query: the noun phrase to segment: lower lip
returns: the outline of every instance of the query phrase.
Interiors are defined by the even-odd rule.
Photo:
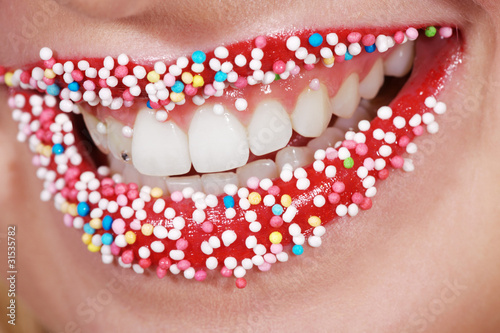
[[[143,196],[152,198],[138,212],[131,210],[132,201],[140,196],[141,190],[134,184],[116,184],[111,179],[99,174],[82,142],[75,144],[84,161],[77,167],[72,167],[62,175],[66,185],[60,191],[58,206],[65,215],[63,220],[67,226],[77,225],[75,218],[87,224],[93,215],[97,219],[103,219],[106,214],[113,220],[113,227],[104,226],[94,230],[87,225],[83,230],[94,231],[94,235],[109,234],[114,241],[109,245],[95,246],[91,241],[91,235],[86,232],[82,238],[92,252],[102,252],[103,257],[116,256],[123,267],[132,267],[139,273],[150,267],[155,267],[158,277],[164,277],[169,269],[174,274],[182,273],[188,278],[203,280],[208,275],[207,258],[212,263],[217,261],[222,276],[235,276],[238,288],[247,285],[244,277],[246,270],[242,266],[234,267],[234,262],[241,266],[244,259],[247,263],[258,253],[263,259],[254,257],[254,262],[262,261],[258,268],[263,271],[269,270],[275,261],[287,261],[290,248],[294,254],[301,254],[305,248],[305,242],[314,247],[321,245],[320,234],[324,233],[323,226],[343,216],[355,216],[359,211],[369,209],[373,203],[371,198],[376,192],[375,183],[367,187],[368,179],[383,180],[389,176],[389,170],[401,168],[406,145],[424,132],[427,125],[411,126],[408,121],[416,115],[432,112],[425,104],[426,97],[438,96],[460,62],[461,56],[461,45],[457,38],[444,41],[426,40],[428,44],[439,42],[448,43],[433,55],[429,47],[421,48],[419,64],[433,62],[431,69],[414,68],[411,86],[407,84],[391,104],[392,114],[388,119],[377,117],[372,121],[368,130],[362,132],[366,137],[365,145],[346,140],[342,145],[348,149],[351,159],[341,160],[338,155],[339,149],[330,148],[322,152],[317,152],[315,164],[300,170],[287,182],[279,178],[248,189],[250,205],[247,209],[239,204],[240,198],[236,193],[217,197],[217,206],[199,210],[191,198],[185,199],[180,192],[173,193],[170,197],[156,198],[153,192]],[[100,214],[98,204],[78,203],[76,184],[81,179],[93,174],[99,181],[98,191],[102,198],[122,204],[115,213]],[[50,125],[61,111],[56,107],[45,106],[41,116],[33,116],[27,102],[23,111],[30,113],[33,120],[38,119],[41,123],[39,135],[43,143],[33,162],[39,166],[43,149],[52,149]],[[383,159],[387,166],[381,170],[370,169],[364,181],[357,174],[359,166],[370,166],[370,160]],[[374,129],[395,133],[396,140],[390,144],[373,138]],[[209,256],[201,251],[202,243],[214,236],[220,241],[220,247],[214,249]],[[157,226],[164,226],[172,235],[178,233],[174,240],[157,238],[151,231]],[[182,217],[186,224],[181,229],[171,216],[165,218],[165,207],[173,208],[177,217]],[[120,235],[132,235],[135,240],[124,247],[116,246],[115,239]],[[11,90],[10,104],[14,107],[15,94],[23,94],[27,101],[32,93]],[[293,238],[290,225],[299,229],[305,240],[304,245],[299,244],[301,236]],[[45,153],[51,160],[47,169],[58,172],[54,154]],[[379,152],[382,145],[389,147],[392,152],[389,156],[382,157]],[[405,125],[398,129],[393,122],[395,117],[405,118]],[[247,248],[248,237],[253,235],[259,247]],[[159,214],[154,212],[161,199],[166,204]],[[54,195],[59,192],[55,184],[51,184],[47,190]],[[335,166],[336,172],[335,177],[328,177],[325,170],[331,170]],[[157,248],[161,242],[164,248],[159,254],[151,248]],[[141,221],[137,218],[144,212],[147,217]],[[127,212],[132,212],[132,216],[124,218]],[[260,223],[260,231],[255,231]],[[228,219],[227,214],[235,216]]]

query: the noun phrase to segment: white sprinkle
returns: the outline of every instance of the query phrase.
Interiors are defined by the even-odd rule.
[[[290,235],[292,236],[296,236],[300,234],[301,233],[301,229],[299,225],[295,223],[294,223],[290,225],[288,229]]]
[[[238,54],[235,58],[235,64],[240,67],[242,67],[246,65],[247,61],[246,57],[244,55],[240,54]]]
[[[257,255],[263,256],[267,252],[266,247],[262,244],[257,244],[253,249],[254,253]]]
[[[237,262],[235,258],[233,257],[228,257],[224,260],[224,264],[226,267],[227,268],[231,270],[237,267]]]
[[[247,211],[245,214],[245,220],[248,222],[253,222],[257,220],[257,215],[255,211]]]
[[[178,230],[182,230],[185,226],[185,219],[183,217],[179,216],[178,216],[173,219],[173,227]]]
[[[249,270],[253,268],[253,263],[251,259],[248,258],[244,258],[246,259],[243,259],[241,264],[243,265],[241,266],[247,270]]]
[[[223,243],[226,247],[230,245],[236,240],[237,236],[235,232],[231,230],[227,230],[225,231],[224,231],[221,237],[223,242]]]
[[[178,58],[176,62],[177,66],[182,69],[186,68],[188,66],[189,62],[188,58],[184,57],[186,56],[182,56]]]
[[[327,47],[323,47],[320,51],[321,58],[328,59],[333,57],[333,53],[331,49]]]
[[[334,46],[338,43],[338,35],[335,33],[330,33],[326,35],[326,40],[329,45]]]
[[[308,243],[311,247],[315,247],[316,248],[320,246],[322,242],[320,237],[316,236],[310,236],[308,239]]]
[[[200,209],[196,209],[193,213],[193,220],[198,223],[201,223],[205,221],[206,217],[206,215],[204,211]]]
[[[386,161],[384,159],[380,158],[379,158],[375,160],[375,168],[378,172],[379,171],[385,168],[386,164]]]
[[[208,241],[211,247],[217,249],[215,248],[219,248],[221,245],[219,238],[216,236],[211,236]]]
[[[377,36],[375,44],[376,44],[377,50],[381,53],[382,53],[386,52],[389,48],[387,38],[386,36],[381,34],[382,35]]]
[[[357,169],[357,174],[359,178],[363,179],[367,177],[368,173],[368,169],[366,167],[362,166]]]
[[[379,154],[383,157],[387,157],[391,155],[392,153],[392,148],[390,146],[386,145],[382,145],[379,149]]]
[[[416,153],[418,149],[416,144],[414,143],[409,143],[406,148],[406,152],[410,154],[412,154]]]
[[[159,239],[164,239],[168,236],[168,232],[166,228],[163,226],[159,226],[159,225],[154,227],[153,232],[154,236],[155,236]]]
[[[370,198],[375,196],[377,192],[377,191],[376,187],[371,187],[367,189],[365,193],[365,196]]]
[[[170,258],[171,258],[178,261],[184,259],[185,255],[183,251],[179,250],[171,250],[169,253]]]
[[[176,214],[174,209],[170,207],[168,207],[165,211],[164,216],[168,219],[172,219],[174,218]]]
[[[434,108],[434,112],[437,114],[444,114],[446,112],[447,108],[446,104],[442,102],[438,102],[435,106]]]
[[[341,217],[346,215],[348,211],[347,207],[346,206],[341,204],[336,207],[336,214]]]
[[[307,58],[308,52],[306,48],[305,47],[301,47],[297,49],[295,53],[295,57],[300,60],[303,60]]]
[[[422,122],[427,125],[428,125],[435,121],[435,118],[433,114],[429,112],[422,114]]]
[[[319,160],[324,160],[326,156],[326,151],[323,149],[319,149],[315,151],[314,155],[314,159]]]
[[[276,201],[275,197],[274,196],[269,194],[264,197],[263,202],[265,206],[270,207],[274,205]]]
[[[189,279],[193,279],[195,275],[195,269],[192,267],[190,267],[186,269],[183,274],[185,278],[189,280]]]
[[[133,216],[134,212],[135,211],[131,208],[127,206],[120,208],[120,213],[123,218],[127,219]],[[109,208],[108,209],[109,211]]]
[[[257,244],[257,238],[254,236],[248,236],[245,241],[245,244],[248,249],[250,249],[254,248]]]
[[[145,259],[149,258],[150,254],[150,250],[147,247],[143,246],[141,247],[140,247],[138,251],[139,257],[143,258],[141,259]]]
[[[161,199],[156,200],[153,206],[153,211],[158,214],[162,212],[164,210],[165,206],[165,202],[164,200],[160,198]]]
[[[213,249],[207,241],[203,241],[200,247],[201,251],[205,254],[207,255],[211,255],[213,253]]]
[[[325,205],[326,201],[325,197],[321,195],[318,195],[314,197],[313,202],[316,207],[323,207]]]
[[[373,131],[373,137],[377,140],[383,140],[385,138],[385,134],[383,130],[379,128],[378,128]]]
[[[263,58],[264,54],[261,48],[255,48],[251,51],[251,55],[253,59],[260,60]]]
[[[260,255],[254,255],[256,256],[252,257],[252,261],[255,266],[259,266],[263,264],[264,262],[264,258]]]
[[[386,119],[390,119],[392,116],[392,110],[390,107],[386,106],[383,106],[379,108],[377,112],[377,116],[381,119],[385,120]]]
[[[376,179],[372,176],[367,176],[363,181],[362,183],[364,188],[369,188],[374,186]]]
[[[422,120],[422,118],[419,114],[415,114],[409,121],[409,125],[412,127],[416,127],[420,125]]]
[[[266,191],[272,186],[273,186],[273,184],[272,180],[268,178],[265,178],[261,180],[259,184],[260,188],[261,188]]]
[[[293,177],[293,172],[290,170],[282,170],[280,174],[280,178],[285,182],[289,182]]]
[[[206,261],[206,267],[211,270],[212,270],[216,269],[218,265],[218,261],[216,257],[208,257]]]
[[[318,226],[313,229],[313,233],[314,235],[319,237],[323,236],[326,232],[326,228],[323,226]]]
[[[114,68],[114,59],[110,56],[106,56],[103,62],[104,68],[105,68],[110,71]]]
[[[226,59],[229,55],[229,51],[223,46],[219,46],[214,50],[214,54],[217,58],[222,59]]]
[[[121,65],[125,66],[126,65],[129,63],[129,57],[125,54],[120,54],[117,59],[118,64]]]
[[[410,172],[414,171],[415,168],[412,160],[410,159],[405,158],[404,160],[403,169],[406,172]]]
[[[336,55],[340,56],[344,56],[347,51],[347,46],[343,43],[338,43],[337,45],[336,43],[334,50]]]
[[[246,269],[244,267],[240,266],[239,266],[234,269],[234,276],[237,278],[241,278],[245,276],[246,274]],[[227,265],[226,266],[227,268]]]
[[[439,130],[439,126],[437,122],[433,122],[429,124],[428,123],[427,130],[430,134],[434,134],[438,132]]]
[[[243,98],[238,98],[235,103],[235,106],[238,111],[242,111],[246,110],[248,106],[248,102]]]
[[[282,217],[284,222],[288,222],[287,223],[291,222],[297,213],[298,209],[294,206],[292,205],[288,207]]]
[[[358,127],[360,131],[367,131],[369,130],[371,125],[369,121],[367,120],[362,120],[358,123]]]
[[[353,217],[357,215],[359,211],[359,209],[357,205],[353,203],[354,204],[349,205],[348,208],[348,214],[352,217]]]
[[[297,184],[296,185],[297,189],[302,190],[306,190],[310,185],[310,180],[307,178],[302,178],[297,180]]]
[[[395,127],[399,129],[403,128],[406,124],[406,122],[405,118],[401,117],[402,116],[398,116],[394,118],[393,123]]]
[[[224,187],[224,192],[228,195],[233,196],[237,194],[238,189],[236,185],[234,184],[226,184]]]
[[[336,173],[336,167],[332,165],[331,165],[327,167],[326,166],[325,173],[326,177],[331,178],[335,177]]]
[[[351,156],[350,151],[345,147],[341,147],[338,151],[338,156],[340,160],[344,160]]]
[[[430,108],[434,108],[437,104],[436,98],[432,96],[426,98],[424,103],[426,107]]]
[[[348,48],[349,52],[352,56],[356,56],[360,54],[362,50],[361,45],[358,43],[352,43]]]
[[[180,230],[176,229],[171,229],[168,233],[168,239],[172,240],[176,240],[180,238],[181,236],[182,235]]]
[[[386,143],[391,144],[395,142],[396,140],[396,135],[392,132],[387,132],[385,135],[384,140]]]
[[[41,60],[45,60],[43,61],[49,60],[51,59],[53,55],[53,51],[49,48],[47,47],[43,47],[40,51],[40,56]]]
[[[305,178],[307,177],[307,173],[305,169],[300,167],[294,171],[294,176],[296,179]]]
[[[323,161],[319,160],[317,160],[313,163],[313,167],[316,172],[321,172],[325,169],[325,165]]]
[[[286,47],[291,51],[295,51],[299,48],[301,43],[300,38],[296,36],[291,36],[293,37],[289,37],[286,42]]]
[[[256,221],[255,221],[251,223],[250,223],[249,227],[250,231],[255,232],[259,232],[261,229],[261,223],[260,223]]]

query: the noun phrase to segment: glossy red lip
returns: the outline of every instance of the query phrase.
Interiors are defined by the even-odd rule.
[[[198,194],[174,192],[170,197],[163,197],[159,191],[146,188],[140,189],[134,184],[116,184],[107,174],[105,168],[97,169],[88,153],[76,144],[53,144],[54,133],[71,134],[73,130],[69,118],[55,104],[55,98],[46,95],[43,100],[38,93],[12,88],[9,104],[15,109],[13,117],[21,123],[21,133],[30,138],[30,145],[35,154],[34,163],[39,166],[47,184],[41,198],[48,199],[53,195],[57,206],[65,214],[64,221],[67,226],[83,227],[85,233],[82,239],[92,253],[100,251],[104,262],[112,262],[114,256],[118,256],[120,265],[133,268],[138,274],[152,266],[159,277],[163,277],[168,270],[174,274],[183,273],[185,277],[203,281],[210,269],[221,268],[222,275],[237,277],[237,287],[245,287],[245,271],[256,265],[262,271],[269,270],[274,261],[287,261],[289,249],[293,244],[292,252],[299,255],[304,251],[303,242],[315,247],[321,245],[321,237],[325,231],[324,225],[343,216],[354,216],[372,206],[372,198],[376,193],[375,181],[388,178],[390,169],[411,166],[411,162],[402,157],[411,141],[426,130],[431,133],[439,129],[433,115],[445,112],[445,105],[435,100],[461,61],[461,38],[444,39],[429,39],[421,42],[412,76],[389,107],[381,108],[374,121],[362,123],[359,133],[350,132],[340,147],[316,151],[314,164],[304,168],[283,171],[279,179],[261,181],[250,188],[225,187],[226,195],[202,197]],[[77,194],[85,190],[98,199],[79,201]],[[233,47],[238,48],[250,47],[246,41]],[[275,59],[287,56],[280,53],[274,53]],[[269,40],[266,47],[275,47]]]

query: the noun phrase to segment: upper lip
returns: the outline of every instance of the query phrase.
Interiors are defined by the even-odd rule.
[[[212,221],[215,227],[214,233],[221,237],[225,246],[219,248],[216,256],[220,259],[228,257],[240,260],[244,258],[248,258],[248,254],[254,252],[258,256],[260,252],[255,246],[247,248],[245,245],[245,235],[248,235],[246,218],[247,222],[256,222],[253,214],[247,214],[245,209],[239,209],[237,201],[238,197],[232,188],[226,190],[227,195],[236,198],[236,211],[238,223],[224,217],[224,211],[233,207],[225,202],[222,206],[222,197],[219,198],[219,208],[208,208],[206,213],[197,205],[201,203],[186,203],[184,211],[178,213],[191,222],[181,228],[188,232],[183,235],[188,240],[191,251],[198,251],[202,243],[205,239],[207,235],[200,230],[200,226],[190,219],[194,219],[203,222],[209,216],[218,216],[219,221]],[[279,199],[284,201],[275,202],[285,208],[285,215],[283,215],[284,222],[290,222],[297,215],[295,222],[302,227],[302,234],[306,235],[310,235],[315,225],[316,221],[308,221],[311,216],[310,211],[304,207],[308,206],[313,207],[312,200],[321,193],[328,197],[333,180],[324,177],[324,167],[319,164],[313,167],[310,167],[304,170],[300,170],[295,175],[296,180],[289,182],[285,182],[278,180],[274,183],[280,188],[279,194],[275,193],[276,187],[271,195],[275,200]],[[356,207],[368,208],[371,206],[370,195],[360,192],[364,188],[372,188],[373,184],[353,183],[346,183],[347,178],[351,177],[348,170],[350,168],[343,169],[344,162],[337,159],[333,160],[327,159],[320,163],[328,165],[336,165],[339,173],[337,179],[338,182],[343,180],[345,189],[338,191],[334,189],[334,193],[341,193],[340,201],[332,199],[337,208],[336,214],[340,216],[344,215],[348,212],[340,212],[338,208],[342,204],[342,209],[347,207],[353,201],[357,201]],[[246,211],[249,212],[254,211],[258,212],[258,220],[262,229],[261,236],[255,240],[262,244],[268,245],[273,241],[268,238],[274,232],[279,230],[284,244],[291,241],[291,236],[295,236],[296,230],[287,235],[288,227],[287,223],[280,227],[270,226],[268,223],[273,215],[272,211],[263,205],[260,200],[255,199],[256,207]],[[138,238],[132,247],[136,256],[138,255],[144,259],[153,259],[155,261],[166,255],[153,253],[147,249],[148,255],[140,255],[139,249],[150,246],[150,242],[147,238],[141,239]],[[334,210],[325,208],[319,209],[324,205],[317,205],[317,209],[314,216],[319,216],[323,222],[331,220],[335,215]],[[198,268],[203,266],[205,258],[199,257],[193,254],[190,258],[190,264]],[[265,184],[261,184],[262,189],[256,188],[254,198],[263,197],[268,194],[269,187]],[[389,164],[391,159],[398,155],[401,150],[397,145],[387,142],[387,146],[391,146],[395,155],[383,156]],[[395,129],[389,124],[381,125],[385,122],[379,119],[375,124],[382,127],[388,131],[392,131],[401,135],[402,131]],[[357,156],[352,150],[353,163],[357,166],[363,164],[361,156],[365,154]],[[373,148],[381,144],[369,137],[366,137],[366,145]],[[175,222],[158,217],[156,217],[162,220],[160,223],[171,228],[175,228]],[[292,198],[292,205],[282,198],[284,194],[298,194]],[[139,211],[147,210],[152,212],[153,208],[153,202],[148,202],[146,206],[136,210]],[[435,95],[441,87],[427,87],[429,95]],[[238,244],[238,252],[234,253],[229,245],[236,241]],[[361,194],[362,201],[351,199],[354,193]],[[401,116],[410,115],[412,111],[404,110],[399,110]],[[171,259],[180,260],[177,252],[170,255]],[[309,183],[304,180],[304,174],[314,180]],[[412,103],[416,104],[416,100],[424,102],[420,99],[411,96]],[[152,224],[159,223],[153,218],[146,220]],[[351,144],[357,145],[352,142],[345,143],[346,148],[352,148]],[[370,177],[378,176],[376,171],[370,171]],[[315,238],[310,244],[316,246],[319,240]],[[354,209],[348,213],[355,216],[358,208]],[[241,193],[242,199],[246,200],[248,193]],[[121,213],[122,217],[130,215],[122,209]],[[168,244],[168,249],[175,249],[174,244]],[[374,158],[378,156],[377,149],[372,153]],[[127,263],[130,258],[130,252],[127,252]],[[301,193],[303,188],[307,188],[308,192]],[[410,132],[407,136],[411,137],[414,135]],[[379,173],[378,177],[383,178]],[[235,235],[240,236],[235,239]],[[213,249],[214,244],[210,244]],[[310,191],[311,186],[314,190]],[[298,213],[295,208],[300,210]],[[84,217],[88,214],[82,214]]]

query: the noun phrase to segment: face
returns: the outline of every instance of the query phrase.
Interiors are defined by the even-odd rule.
[[[40,92],[18,88],[26,97],[47,95],[43,109],[52,107],[75,134],[59,139],[63,150],[75,145],[82,161],[72,160],[78,177],[89,170],[86,188],[56,196],[65,187],[79,188],[64,168],[53,172],[70,180],[41,192],[51,166],[44,167],[44,157],[33,158],[26,144],[17,143],[18,127],[12,120],[13,93],[2,84],[0,123],[2,233],[11,225],[16,227],[17,256],[16,295],[33,310],[43,326],[57,332],[159,330],[304,331],[496,331],[500,326],[498,313],[500,286],[498,209],[498,143],[500,119],[496,110],[500,73],[497,44],[500,4],[494,1],[243,1],[36,1],[24,0],[0,5],[0,64],[7,69],[30,69],[40,65],[40,56],[50,62],[73,61],[86,78],[59,76],[60,91],[49,93],[50,77]],[[90,81],[86,67],[107,68],[112,56],[111,72],[119,66],[126,74],[105,75],[100,72]],[[291,51],[297,49],[286,43],[292,35],[300,38],[307,54],[318,54],[312,61]],[[257,48],[264,50],[261,61],[240,66],[234,55],[241,52],[249,61],[260,59]],[[439,27],[435,37],[426,37],[424,29],[431,23]],[[321,48],[308,39],[315,31],[323,38]],[[416,114],[424,114],[422,126],[409,124]],[[51,136],[50,157],[61,155],[53,148],[58,141]],[[233,65],[228,71],[223,69],[226,50]],[[99,208],[107,185],[111,192],[104,207]],[[359,40],[349,32],[359,32],[375,39]],[[417,28],[420,36],[414,42],[408,26]],[[183,65],[184,55],[189,64],[204,63],[205,69]],[[377,181],[376,189],[366,181],[368,175]],[[195,62],[197,49],[207,59]],[[375,38],[382,34],[393,37],[382,42]],[[376,139],[375,129],[384,130],[382,139]],[[219,65],[209,65],[211,58],[220,58]],[[398,115],[406,120],[400,127],[395,119]],[[349,128],[371,136],[358,137]],[[375,148],[372,167],[367,159]],[[338,43],[332,42],[332,32],[337,32]],[[271,139],[265,139],[265,129],[271,130]],[[339,42],[351,47],[342,52]],[[161,98],[160,89],[172,93]],[[274,71],[266,78],[265,66]],[[262,78],[255,76],[260,63]]]

